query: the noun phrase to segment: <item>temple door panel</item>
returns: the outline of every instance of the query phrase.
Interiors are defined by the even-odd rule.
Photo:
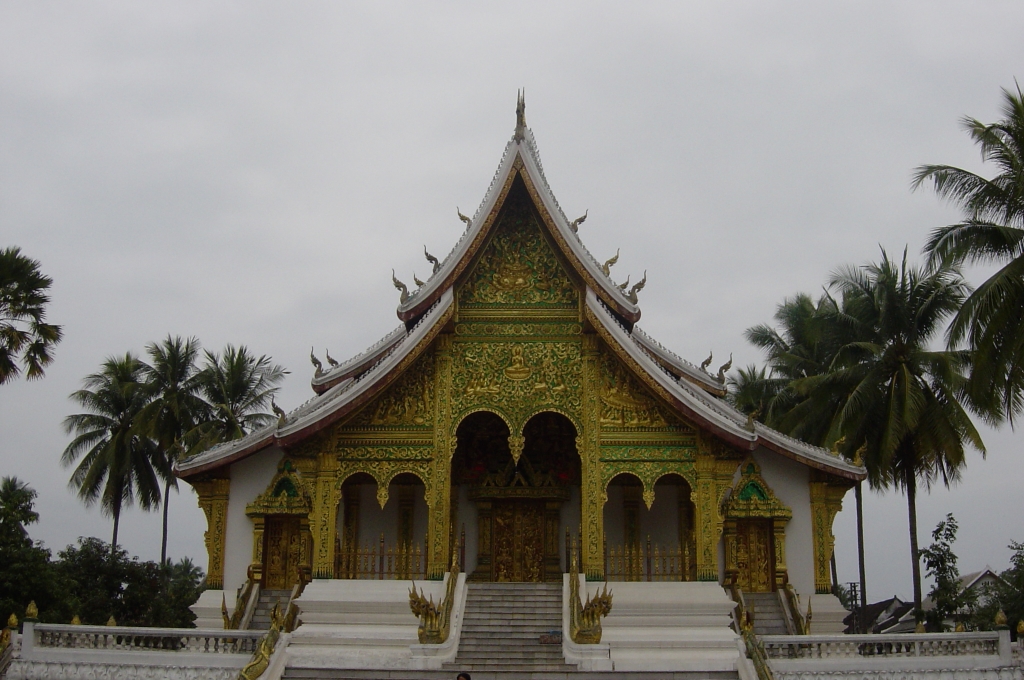
[[[763,519],[744,519],[736,521],[736,553],[737,585],[746,592],[771,592],[774,588],[774,553],[772,542],[771,520]]]
[[[299,581],[299,569],[302,555],[301,528],[300,518],[293,516],[267,516],[265,524],[263,558],[263,589],[289,589]]]
[[[515,499],[494,501],[492,510],[491,543],[492,580],[499,582],[538,582],[544,580],[545,570],[545,502]]]

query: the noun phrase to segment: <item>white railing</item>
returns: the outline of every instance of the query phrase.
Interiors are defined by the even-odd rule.
[[[787,677],[794,673],[823,672],[845,673],[886,669],[909,672],[922,671],[1007,668],[1015,664],[1014,645],[1010,640],[1009,629],[986,632],[913,634],[761,636],[765,654],[773,670]]]
[[[815,659],[873,657],[921,657],[979,655],[999,655],[999,641],[997,632],[978,632],[974,633],[958,633],[915,634],[819,636],[761,636],[768,659]]]
[[[51,649],[156,652],[179,652],[191,654],[252,654],[264,631],[209,630],[158,628],[144,628],[43,624],[35,624],[33,632],[33,648],[41,651]]]

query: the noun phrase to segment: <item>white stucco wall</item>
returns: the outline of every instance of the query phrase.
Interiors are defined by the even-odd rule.
[[[778,498],[791,509],[793,516],[786,526],[786,561],[790,580],[797,592],[806,597],[814,593],[813,545],[809,490],[809,468],[761,447],[752,454],[761,469],[762,476]]]
[[[227,599],[233,602],[233,593],[245,582],[247,569],[252,560],[253,538],[253,522],[245,513],[246,506],[265,490],[276,473],[278,465],[284,452],[276,446],[250,456],[232,465],[230,469],[230,477],[231,481],[228,502],[224,573],[224,590],[228,595]]]

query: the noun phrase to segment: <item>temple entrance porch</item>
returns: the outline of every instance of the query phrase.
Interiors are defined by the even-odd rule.
[[[564,568],[560,538],[567,527],[578,527],[580,514],[580,462],[576,447],[576,429],[568,418],[558,413],[546,412],[535,415],[524,427],[518,455],[513,457],[511,444],[514,440],[505,421],[494,413],[479,412],[467,416],[457,428],[457,444],[451,470],[451,525],[460,532],[452,540],[464,542],[465,568],[471,581],[516,582],[560,581]]]

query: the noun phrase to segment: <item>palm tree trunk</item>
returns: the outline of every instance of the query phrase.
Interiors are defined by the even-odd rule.
[[[866,608],[867,603],[865,565],[863,517],[862,501],[863,503],[862,488],[862,482],[858,482],[855,488],[857,528],[858,554],[860,585],[860,599],[861,615]],[[864,632],[862,629],[864,622],[858,620],[857,632]]]
[[[904,472],[904,481],[907,492],[912,566],[915,612],[915,618],[920,616],[922,601],[922,593],[919,548],[917,533],[916,492],[916,476],[912,467],[908,466]]]
[[[170,484],[170,480],[165,481],[163,504],[162,531],[161,553],[160,564],[163,565],[167,562],[168,525],[168,508]]]
[[[116,554],[119,523],[120,506],[114,508],[112,512],[113,516],[113,532],[111,544],[111,552],[110,556],[111,564],[113,564],[115,559]]]

